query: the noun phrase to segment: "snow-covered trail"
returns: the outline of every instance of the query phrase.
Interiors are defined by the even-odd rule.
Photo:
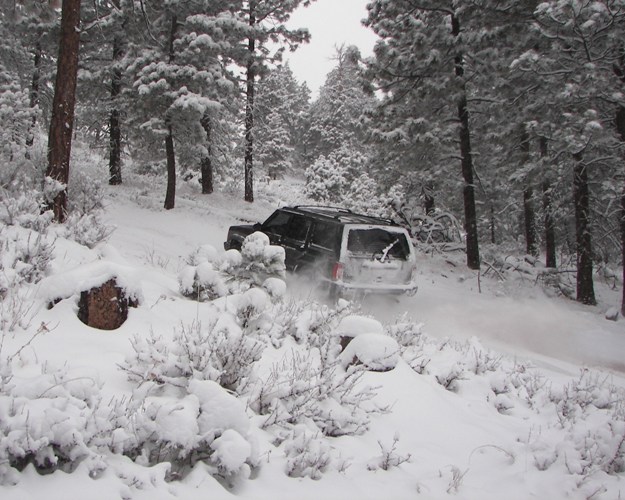
[[[576,371],[579,367],[568,367],[568,363],[613,371],[625,376],[625,323],[622,319],[617,322],[605,320],[601,306],[587,307],[563,298],[551,298],[544,296],[537,288],[532,296],[498,296],[490,290],[478,291],[477,278],[469,278],[460,282],[452,276],[441,277],[440,269],[430,268],[422,274],[417,295],[413,297],[402,297],[398,299],[369,299],[362,308],[382,320],[391,321],[398,315],[407,313],[416,321],[424,323],[424,333],[440,338],[463,339],[478,337],[485,345],[508,354],[532,358],[540,365],[561,371]],[[488,285],[482,282],[483,288]]]
[[[604,318],[605,304],[592,308],[580,305],[567,299],[546,297],[541,291],[529,284],[511,295],[498,292],[497,283],[482,279],[482,293],[478,289],[477,277],[462,266],[450,266],[446,260],[420,256],[419,292],[413,297],[369,297],[362,303],[362,312],[372,315],[384,322],[392,322],[405,312],[415,321],[424,323],[424,332],[430,336],[463,340],[476,336],[487,346],[505,353],[533,359],[537,364],[573,375],[578,368],[569,364],[605,369],[625,375],[625,321],[612,322]],[[107,208],[107,222],[118,226],[110,241],[129,262],[156,265],[176,274],[184,257],[200,245],[210,244],[220,251],[229,225],[249,221],[263,220],[275,208],[266,203],[249,204],[218,196],[200,197],[199,201],[179,200],[180,209],[166,211],[155,207],[143,208],[127,193],[112,199]],[[300,298],[320,298],[311,284],[290,276],[289,281],[291,293]]]

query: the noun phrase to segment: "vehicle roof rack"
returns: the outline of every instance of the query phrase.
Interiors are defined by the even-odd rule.
[[[345,208],[332,206],[314,205],[296,205],[290,208],[299,209],[308,209],[310,210],[319,209],[320,214],[329,217],[336,219],[340,219],[342,215],[373,220],[371,219],[385,222],[391,225],[397,225],[397,223],[391,219],[369,215],[356,213],[349,209]],[[324,214],[321,210],[333,210],[339,213],[335,214]]]
[[[296,205],[292,208],[316,209],[320,209],[335,210],[339,212],[346,213],[354,213],[349,209],[348,209],[340,207],[331,206],[317,205]]]

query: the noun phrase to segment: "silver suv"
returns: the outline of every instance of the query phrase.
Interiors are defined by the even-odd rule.
[[[287,269],[302,274],[307,274],[327,288],[331,294],[348,296],[358,292],[393,293],[415,293],[417,289],[415,281],[416,259],[414,248],[407,231],[390,220],[354,213],[349,210],[332,207],[310,206],[296,206],[279,208],[264,223],[230,227],[224,247],[239,249],[245,237],[256,230],[267,234],[272,244],[281,246],[285,249]]]

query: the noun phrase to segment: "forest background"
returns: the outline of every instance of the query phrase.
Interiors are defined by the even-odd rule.
[[[109,158],[109,183],[122,184],[124,170],[167,178],[164,208],[175,209],[176,178],[197,178],[205,195],[217,190],[238,191],[247,202],[254,202],[254,184],[285,176],[304,177],[307,195],[314,200],[394,218],[407,226],[418,243],[463,249],[469,269],[488,268],[493,252],[523,253],[533,263],[544,257],[546,269],[576,275],[572,297],[585,304],[595,304],[593,273],[622,264],[625,247],[625,193],[623,184],[625,133],[625,0],[579,1],[406,0],[369,2],[366,23],[379,38],[372,57],[363,58],[355,46],[337,47],[336,64],[315,100],[282,60],[283,53],[309,40],[307,30],[286,27],[291,13],[308,0],[190,1],[178,0],[44,1],[0,2],[0,119],[0,184],[3,201],[39,192],[43,208],[51,208],[57,223],[67,222],[78,205],[90,203],[71,166],[72,141],[79,141]]]

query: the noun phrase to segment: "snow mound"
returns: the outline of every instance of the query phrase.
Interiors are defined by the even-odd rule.
[[[246,435],[250,427],[250,423],[245,411],[245,405],[234,396],[230,394],[217,383],[209,380],[203,380],[193,379],[189,381],[188,392],[198,398],[201,412],[198,418],[198,423],[202,433],[212,432],[216,435],[223,434],[227,429],[231,429],[242,435]]]
[[[232,429],[228,429],[212,443],[211,447],[214,451],[213,458],[217,461],[219,469],[228,474],[238,473],[245,465],[252,453],[252,448],[249,442],[236,431]]]
[[[143,299],[138,272],[133,268],[108,261],[97,261],[81,265],[69,271],[53,275],[45,278],[40,282],[37,295],[41,300],[50,303],[60,299],[68,298],[101,285],[112,279],[124,290],[126,297],[140,303]]]
[[[344,317],[340,322],[337,328],[338,335],[345,337],[355,337],[365,333],[369,333],[382,335],[384,333],[384,329],[381,323],[374,319],[356,315],[350,315]]]
[[[340,357],[342,363],[344,367],[354,364],[362,363],[367,369],[373,371],[388,371],[394,369],[398,362],[400,357],[400,348],[398,343],[392,337],[377,333],[363,333],[354,338],[345,348]]]

